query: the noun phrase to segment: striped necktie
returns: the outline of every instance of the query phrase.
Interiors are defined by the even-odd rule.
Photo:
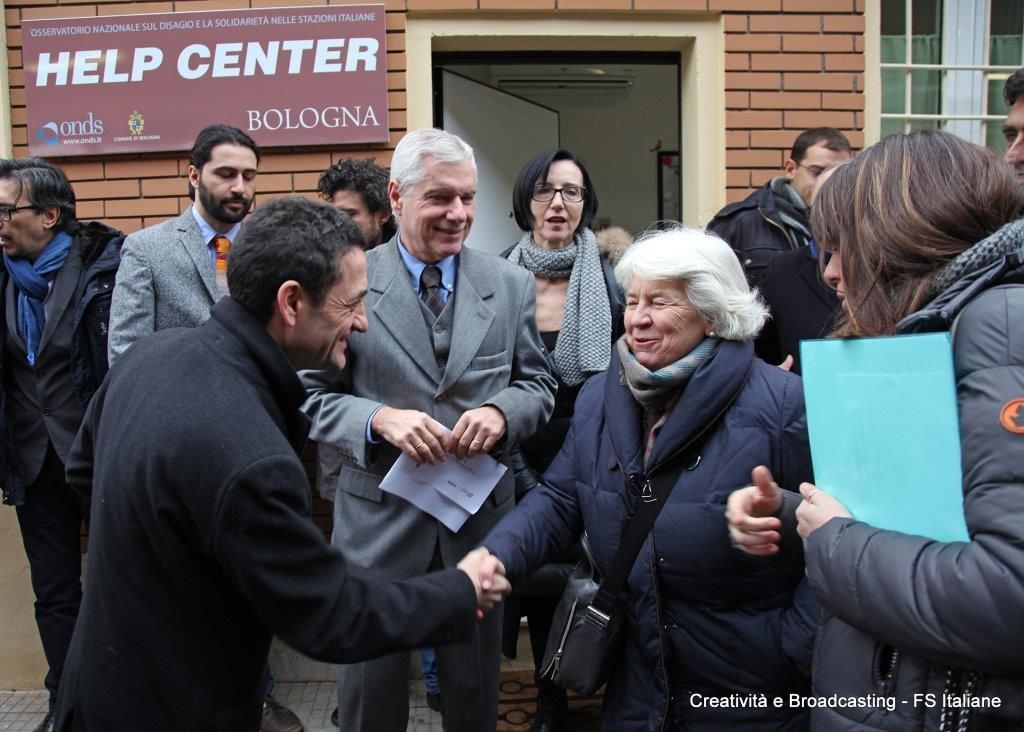
[[[440,293],[441,281],[441,271],[439,267],[431,265],[424,267],[420,279],[421,297],[423,301],[431,311],[435,317],[439,317],[444,307],[444,302],[441,297]]]

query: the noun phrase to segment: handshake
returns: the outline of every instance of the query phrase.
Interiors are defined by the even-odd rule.
[[[477,616],[480,620],[511,591],[511,585],[505,575],[505,569],[500,560],[485,548],[479,548],[470,552],[458,563],[457,568],[465,573],[472,582],[476,593],[477,603]]]

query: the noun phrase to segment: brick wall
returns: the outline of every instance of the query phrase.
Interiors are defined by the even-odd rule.
[[[727,133],[727,201],[739,200],[777,174],[797,133],[812,126],[833,126],[846,133],[855,149],[863,146],[864,108],[864,0],[710,0],[710,6],[732,11],[725,14],[726,123]]]

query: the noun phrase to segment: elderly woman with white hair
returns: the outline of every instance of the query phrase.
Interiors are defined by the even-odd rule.
[[[766,308],[748,287],[738,260],[725,241],[699,230],[680,228],[652,233],[629,248],[614,272],[626,295],[625,335],[616,342],[607,371],[588,380],[578,398],[568,437],[540,485],[491,532],[483,544],[502,561],[513,584],[585,532],[593,562],[602,575],[608,572],[626,527],[651,483],[672,488],[614,606],[624,628],[624,646],[614,663],[604,698],[601,729],[621,730],[702,729],[797,730],[807,727],[806,711],[789,702],[808,691],[808,670],[818,608],[803,578],[802,546],[788,531],[772,557],[749,557],[730,546],[724,513],[727,498],[734,489],[749,484],[753,467],[767,465],[790,501],[800,501],[795,489],[811,475],[801,379],[754,357],[752,342],[766,319]]]

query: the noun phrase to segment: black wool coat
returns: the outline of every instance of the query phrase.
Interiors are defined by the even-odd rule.
[[[281,350],[259,323],[228,297],[212,308],[210,321],[194,329],[166,329],[138,343],[116,363],[91,404],[68,463],[69,484],[92,493],[90,569],[62,683],[57,730],[257,730],[259,723],[263,669],[273,633],[307,656],[334,663],[359,661],[396,650],[455,641],[473,631],[476,605],[473,585],[461,571],[451,570],[405,581],[382,581],[350,568],[341,553],[328,545],[309,517],[311,494],[298,453],[307,438],[308,420],[298,411],[306,393]]]
[[[781,253],[769,260],[758,288],[771,312],[771,318],[755,341],[755,353],[769,364],[779,365],[788,355],[794,356],[793,373],[801,374],[800,353],[800,342],[804,340],[826,338],[834,327],[836,318],[840,311],[840,304],[835,292],[823,280],[818,263],[811,247],[802,247],[798,250]]]

